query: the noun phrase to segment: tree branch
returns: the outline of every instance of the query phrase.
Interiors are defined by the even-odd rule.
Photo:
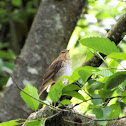
[[[124,14],[123,14],[119,20],[111,29],[108,33],[107,38],[108,38],[112,41],[113,41],[117,46],[126,34],[126,13]],[[86,62],[81,65],[83,66],[87,66],[98,67],[103,63],[102,59],[98,58],[100,57],[94,56]],[[104,57],[107,55],[101,54],[99,54],[103,57]]]

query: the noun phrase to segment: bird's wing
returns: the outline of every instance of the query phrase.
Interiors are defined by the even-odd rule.
[[[43,78],[43,84],[50,80],[59,70],[61,68],[62,62],[64,60],[59,60],[55,61],[50,65],[46,71],[46,72]]]
[[[41,95],[43,91],[48,87],[46,86],[48,86],[50,85],[46,82],[49,82],[59,70],[61,68],[62,62],[64,60],[57,60],[55,61],[50,65],[46,71],[45,75],[44,75],[42,84],[39,89],[39,97]],[[51,80],[51,82],[52,82],[52,81]],[[47,83],[47,84],[46,85],[46,83]]]

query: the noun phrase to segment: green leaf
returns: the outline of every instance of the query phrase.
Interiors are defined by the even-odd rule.
[[[64,87],[62,91],[63,93],[76,90],[80,90],[81,89],[78,85],[72,84],[69,85]]]
[[[100,76],[108,77],[113,75],[113,73],[109,70],[102,70],[95,73],[102,75]]]
[[[107,98],[112,95],[112,94],[114,91],[115,90],[112,91],[104,89],[100,89],[102,90],[99,90],[98,94],[102,97],[100,98]]]
[[[35,120],[30,121],[25,124],[25,126],[45,126],[45,124],[46,118],[42,118],[42,120],[41,121]]]
[[[62,104],[60,104],[58,104],[58,107],[63,106],[61,105],[63,104],[64,105],[72,104],[71,103],[71,101],[67,99],[63,100],[61,102]]]
[[[78,71],[78,73],[83,81],[85,83],[87,80],[92,74],[93,73],[100,70],[98,70],[98,69],[93,67],[87,66],[83,67]]]
[[[115,52],[119,52],[119,50],[116,46],[114,42],[111,42],[108,38],[98,37],[89,37],[91,38],[87,38],[80,40],[81,44],[88,47],[100,52],[104,54],[109,55],[111,53]]]
[[[93,56],[95,55],[88,49],[87,52],[86,58],[86,62]]]
[[[62,89],[66,86],[61,82],[63,81],[58,81],[60,82],[55,83],[51,88],[48,94],[51,100],[55,102],[58,101],[62,94]]]
[[[22,5],[22,1],[20,0],[11,0],[12,4],[13,5],[19,7]]]
[[[22,93],[22,90],[20,94],[22,98],[31,108],[32,109],[35,111],[37,110],[39,105],[39,101],[36,100],[29,96],[23,92]],[[28,84],[24,89],[25,93],[26,92],[37,99],[39,99],[38,93],[36,88],[33,86]]]
[[[100,108],[95,108],[94,107],[93,112],[96,116],[97,119],[102,119],[103,117],[103,110]]]
[[[1,50],[0,53],[0,58],[7,59],[13,59],[11,60],[15,59],[15,57],[14,53],[10,50],[7,52]]]
[[[126,95],[126,91],[123,91],[122,93],[122,97],[123,95],[125,98],[123,98],[121,99],[123,103],[125,103],[126,104]]]
[[[4,62],[4,66],[12,70],[14,69],[15,64],[13,62],[5,61]]]
[[[121,71],[123,72],[118,72],[113,75],[109,77],[105,85],[106,90],[107,89],[111,89],[116,87],[126,80],[126,71]]]
[[[0,43],[0,49],[5,48],[9,46],[9,43],[5,42],[6,43]]]
[[[66,95],[71,96],[84,101],[85,100],[83,96],[78,92],[74,91],[68,91],[70,92],[66,92],[62,95]]]
[[[119,52],[117,53],[112,53],[107,56],[108,58],[112,58],[117,59],[126,60],[126,53]]]
[[[92,72],[90,71],[86,71],[82,69],[83,70],[79,70],[78,72],[80,76],[84,83],[85,83],[90,76],[91,76]]]
[[[110,106],[114,109],[113,110],[109,116],[109,118],[114,118],[119,117],[119,116],[121,113],[121,108],[119,103],[117,103]]]
[[[20,124],[23,124],[18,122],[18,121],[22,121],[22,119],[16,119],[18,120],[13,120],[6,122],[0,123],[0,126],[16,126]]]
[[[112,58],[108,64],[109,67],[111,72],[114,73],[116,73],[116,70],[119,64],[120,63],[115,60],[113,59]],[[110,69],[113,68],[115,69]]]
[[[94,80],[89,80],[87,84],[86,83],[86,88],[91,95],[95,90],[100,89],[103,87],[104,83]]]
[[[82,77],[84,81],[87,80],[88,77],[90,73],[90,74],[97,71],[100,71],[97,68],[91,67],[90,66],[80,67],[76,69],[70,77],[67,78],[69,79],[69,83],[72,83],[78,80],[80,77]],[[88,72],[88,75],[85,75],[83,74],[84,71]],[[80,74],[79,71],[81,71]],[[83,72],[81,70],[83,70]],[[86,76],[84,77],[84,76]],[[82,73],[82,74],[81,74]],[[86,73],[85,73],[86,74]],[[65,77],[66,78],[66,77]]]
[[[93,110],[94,114],[95,112],[96,118],[101,119],[108,119],[110,114],[112,111],[113,110],[112,107],[108,106],[107,106],[103,108],[94,108]],[[109,122],[107,121],[98,121],[98,123],[102,125],[105,125]]]

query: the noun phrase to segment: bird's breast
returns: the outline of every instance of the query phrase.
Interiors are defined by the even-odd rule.
[[[62,78],[59,77],[66,76],[71,76],[72,74],[72,65],[71,61],[68,62],[63,62],[61,67],[59,71],[58,71],[54,77],[55,82],[56,81],[58,81],[62,80],[64,84],[64,81],[66,86],[68,82],[68,79]]]

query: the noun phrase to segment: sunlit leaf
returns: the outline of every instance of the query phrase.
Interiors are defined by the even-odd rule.
[[[39,101],[38,101],[34,99],[28,95],[21,91],[20,95],[21,95],[22,98],[31,108],[32,109],[35,111],[37,110],[39,105]],[[37,99],[39,99],[38,93],[36,88],[33,86],[28,84],[24,89],[25,93],[26,92]]]
[[[103,70],[96,72],[96,73],[102,76],[107,77],[112,76],[114,74],[109,70]]]
[[[45,124],[46,118],[42,118],[42,120],[41,121],[35,120],[28,121],[25,125],[26,126],[45,126]]]
[[[86,58],[86,62],[93,56],[95,55],[88,49],[87,52]]]
[[[111,42],[108,38],[98,37],[90,37],[88,38],[87,38],[80,40],[81,44],[88,47],[100,52],[107,55],[114,52],[119,52],[119,50],[116,46],[114,42]]]
[[[16,119],[18,120],[13,120],[1,123],[0,122],[0,126],[16,126],[20,124],[22,124],[17,121],[22,121],[22,119]]]
[[[115,61],[117,60],[111,59],[108,64],[108,66],[110,69],[109,70],[113,73],[115,73],[117,68],[119,64],[119,62]]]
[[[119,53],[112,53],[107,56],[107,57],[111,58],[118,59],[126,60],[126,53],[119,52],[121,53],[117,52]]]

